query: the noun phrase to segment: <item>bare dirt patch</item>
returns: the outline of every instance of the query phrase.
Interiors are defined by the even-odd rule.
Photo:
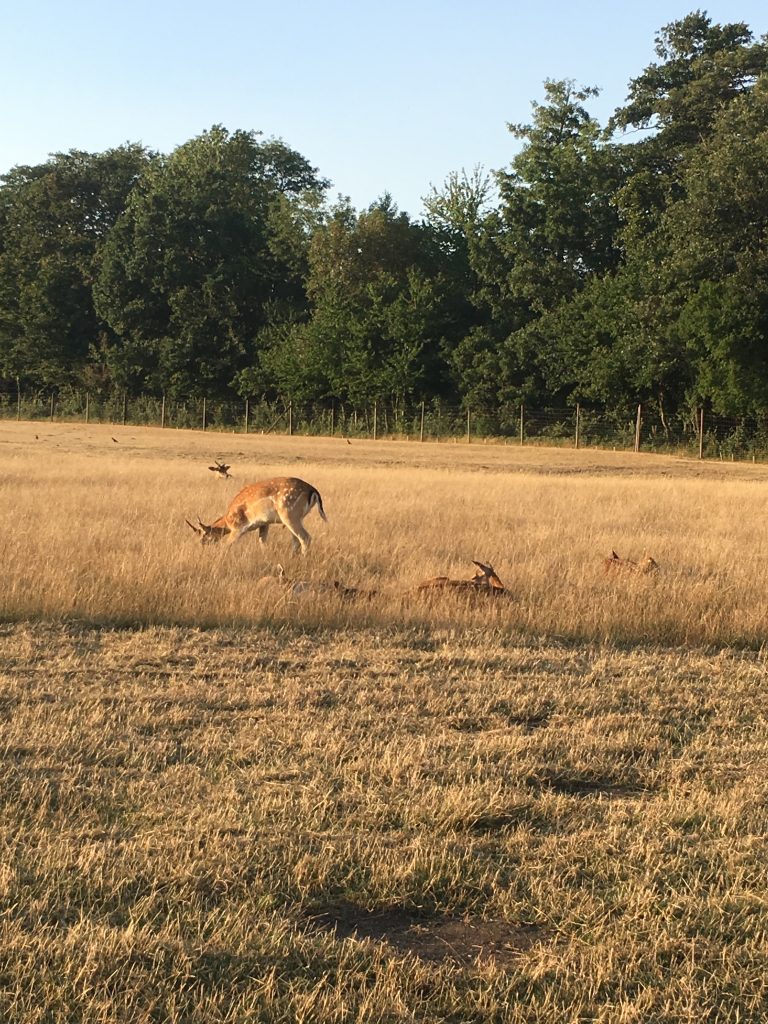
[[[393,907],[369,910],[350,902],[341,902],[329,908],[312,912],[307,918],[308,927],[329,931],[336,937],[384,943],[397,952],[411,954],[425,961],[438,963],[447,961],[462,965],[491,960],[500,966],[512,963],[522,952],[551,939],[553,930],[536,925],[492,920],[454,918],[448,915],[425,917],[403,908]]]

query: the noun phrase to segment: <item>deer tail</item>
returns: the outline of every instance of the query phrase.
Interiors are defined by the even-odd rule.
[[[319,513],[323,521],[328,521],[323,506],[321,494],[314,488],[310,496],[309,505],[310,509],[316,505]]]

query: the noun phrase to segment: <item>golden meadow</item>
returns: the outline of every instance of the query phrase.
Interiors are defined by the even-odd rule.
[[[767,468],[619,453],[482,445],[347,441],[57,424],[0,423],[0,528],[3,574],[0,590],[0,793],[0,1017],[10,1021],[451,1021],[763,1021],[768,1011],[766,824],[765,517]],[[184,519],[211,521],[243,484],[277,474],[299,475],[320,489],[330,522],[306,518],[314,542],[307,558],[293,557],[285,530],[273,529],[266,550],[250,536],[229,550],[200,548]],[[491,562],[511,593],[507,601],[419,600],[411,588],[427,575],[470,576],[472,559]],[[279,563],[294,577],[376,589],[375,600],[355,602],[322,592],[288,596],[255,585]],[[652,554],[662,568],[655,577],[605,576],[601,560],[614,549],[626,558]],[[218,457],[231,464],[234,480],[219,480],[207,468]]]
[[[308,625],[490,624],[517,634],[674,643],[760,645],[764,639],[768,596],[764,574],[768,544],[764,526],[768,468],[701,463],[658,456],[502,446],[330,440],[99,427],[1,425],[0,532],[4,571],[0,613],[5,619],[75,619],[106,624],[252,625],[287,622]],[[326,526],[314,512],[305,522],[315,542],[307,559],[293,560],[285,530],[273,528],[266,550],[250,535],[230,550],[200,550],[183,519],[212,521],[244,484],[279,474],[300,476],[320,489],[330,521]],[[472,558],[493,564],[513,597],[500,609],[428,608],[403,594],[422,578],[434,575],[470,576]],[[356,607],[330,599],[275,603],[273,594],[259,594],[253,583],[282,563],[289,575],[374,588],[381,594],[373,607]],[[601,560],[614,549],[625,558],[651,554],[663,568],[655,580],[605,579]],[[217,456],[232,464],[233,480],[220,480],[206,468]]]

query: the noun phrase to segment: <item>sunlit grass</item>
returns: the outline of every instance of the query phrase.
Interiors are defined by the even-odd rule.
[[[766,470],[756,467],[708,467],[659,457],[448,445],[346,443],[303,438],[235,437],[131,429],[114,442],[102,428],[53,427],[36,441],[13,423],[6,445],[0,495],[4,574],[0,613],[4,618],[72,618],[103,623],[238,625],[303,621],[307,625],[432,623],[477,625],[487,620],[517,633],[578,638],[759,645],[764,640],[768,595],[764,566],[768,544],[762,524]],[[314,512],[305,523],[315,541],[307,559],[292,557],[286,532],[274,528],[266,550],[251,535],[229,550],[200,548],[183,519],[214,519],[243,484],[278,473],[300,475],[320,489],[330,521],[326,526]],[[435,575],[470,576],[472,558],[493,564],[513,599],[492,608],[446,601],[426,605],[407,592],[421,579]],[[376,602],[353,604],[323,594],[281,599],[253,588],[258,577],[274,572],[279,562],[288,575],[378,590]],[[656,578],[606,578],[601,561],[613,548],[628,558],[651,554],[663,567]],[[236,479],[222,482],[206,469],[222,448]]]
[[[505,630],[420,628],[335,630],[294,627],[201,630],[160,627],[122,631],[39,623],[0,628],[0,704],[4,717],[1,757],[0,1014],[8,1021],[348,1021],[444,1020],[470,1022],[762,1020],[768,1008],[764,766],[768,743],[764,660],[753,653],[710,654],[515,640]]]
[[[19,1024],[446,1021],[454,1024],[763,1021],[768,1017],[766,757],[768,753],[762,467],[714,466],[627,455],[455,445],[373,444],[100,428],[0,424],[0,531],[3,569],[0,616],[0,1019]],[[199,547],[183,518],[214,518],[242,484],[278,473],[299,474],[321,490],[330,523],[313,513],[304,522],[315,540],[306,558],[292,557],[286,532],[274,529],[265,551],[250,537],[227,552]],[[470,576],[473,557],[493,564],[513,596],[503,601],[422,600],[412,587],[431,575]],[[254,586],[280,562],[291,576],[377,589],[372,602]],[[613,547],[623,556],[653,555],[662,567],[657,577],[605,576],[602,563]],[[231,463],[235,480],[222,482],[206,469],[218,455]]]

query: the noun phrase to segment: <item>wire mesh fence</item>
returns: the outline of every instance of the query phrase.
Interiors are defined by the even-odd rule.
[[[29,391],[0,383],[0,419],[119,424],[244,433],[269,433],[457,443],[489,443],[668,452],[704,458],[768,460],[768,417],[720,417],[697,409],[667,417],[656,407],[639,405],[616,413],[579,405],[565,408],[529,406],[511,403],[491,409],[433,401],[378,400],[358,406],[336,401],[305,403],[259,399],[218,399],[123,393],[91,393],[83,390]]]

